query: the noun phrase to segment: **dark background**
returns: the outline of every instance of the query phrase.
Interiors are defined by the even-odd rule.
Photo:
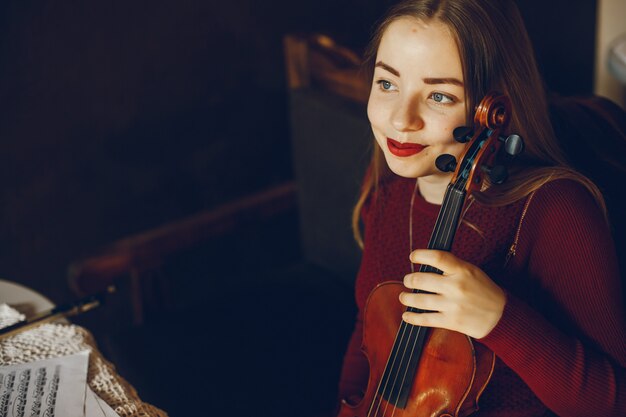
[[[111,0],[104,2],[33,0],[4,0],[0,6],[0,276],[34,288],[59,303],[73,298],[66,284],[67,266],[113,241],[292,179],[289,113],[282,47],[283,34],[323,32],[359,52],[365,46],[375,21],[392,2],[388,0],[214,1]],[[519,0],[548,88],[559,95],[588,94],[592,91],[596,1]],[[267,232],[266,239],[288,236],[297,242],[297,222],[283,222],[284,235]],[[193,290],[193,284],[181,282],[173,291]],[[169,402],[147,395],[157,406]],[[297,250],[286,251],[285,256],[297,257]],[[237,247],[222,243],[221,249]]]

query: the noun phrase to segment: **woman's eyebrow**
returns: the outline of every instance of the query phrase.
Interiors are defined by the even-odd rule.
[[[375,65],[375,67],[379,67],[386,70],[392,74],[398,77],[400,77],[400,73],[394,68],[388,65],[381,61],[378,61]]]
[[[432,85],[437,84],[449,84],[456,85],[462,87],[464,87],[464,83],[460,80],[456,78],[451,77],[449,78],[424,78],[423,81],[426,84]]]
[[[459,86],[464,88],[464,83],[460,80],[456,78],[452,77],[446,77],[440,78],[430,77],[428,78],[424,78],[423,81],[426,84],[432,85],[439,84],[450,84]],[[378,61],[375,66],[383,69],[400,78],[400,72],[391,66],[387,64],[382,61]]]

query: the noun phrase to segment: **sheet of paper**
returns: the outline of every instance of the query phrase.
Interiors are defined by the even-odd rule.
[[[99,397],[88,387],[86,402],[86,417],[119,417],[119,415],[103,400]]]
[[[89,352],[84,351],[77,354],[17,365],[0,366],[0,416],[13,417],[51,417],[84,416],[86,411],[86,402],[87,386],[86,382]]]

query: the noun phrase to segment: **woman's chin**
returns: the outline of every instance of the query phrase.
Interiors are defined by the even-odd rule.
[[[421,170],[414,166],[405,166],[408,164],[400,164],[393,162],[387,161],[388,166],[393,173],[401,177],[408,178],[416,178],[420,176]]]
[[[386,162],[391,171],[395,174],[401,177],[408,178],[417,178],[420,174],[424,175],[420,162],[416,160],[415,156],[409,157],[397,157],[390,153],[386,152],[384,154]]]

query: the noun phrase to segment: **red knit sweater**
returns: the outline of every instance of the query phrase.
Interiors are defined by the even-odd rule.
[[[453,254],[480,267],[507,292],[507,301],[502,318],[490,334],[478,341],[495,352],[497,359],[493,376],[480,401],[477,416],[519,417],[560,416],[626,416],[626,326],[620,279],[615,252],[609,231],[598,208],[589,193],[577,182],[561,180],[547,184],[535,193],[528,206],[519,234],[515,253],[505,265],[506,256],[516,235],[526,199],[499,209],[486,207],[474,202],[464,217],[482,232],[483,236],[465,224],[460,225],[452,249]],[[365,247],[355,289],[359,315],[345,356],[339,390],[342,399],[364,392],[368,376],[368,363],[360,349],[363,325],[361,319],[367,296],[376,285],[384,281],[401,280],[409,271],[409,207],[415,181],[394,176],[379,188],[378,194],[364,209]],[[439,208],[416,195],[413,212],[413,248],[426,248]]]

